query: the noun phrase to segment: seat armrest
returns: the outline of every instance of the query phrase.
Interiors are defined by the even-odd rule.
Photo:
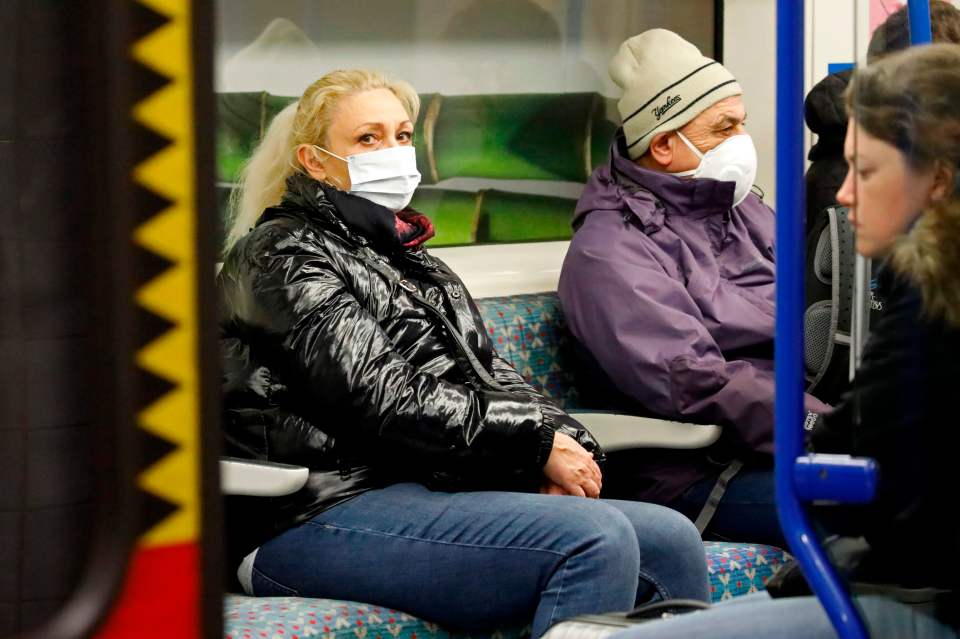
[[[265,496],[281,496],[295,493],[307,483],[308,471],[306,467],[270,462],[227,457],[221,457],[220,464],[221,492],[226,495]]]
[[[707,447],[716,442],[722,431],[721,426],[686,423],[621,414],[596,412],[581,413],[573,412],[569,414],[586,427],[606,452],[639,448],[696,449]]]

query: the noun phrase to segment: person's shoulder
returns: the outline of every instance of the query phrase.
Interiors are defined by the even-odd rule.
[[[563,263],[562,274],[568,279],[572,277],[588,287],[599,278],[604,279],[640,269],[654,268],[659,271],[664,269],[664,264],[673,261],[638,222],[632,210],[616,211],[605,210],[597,212],[588,218],[572,239]]]
[[[920,290],[912,280],[910,276],[899,271],[888,261],[884,261],[880,265],[871,288],[874,293],[884,299],[886,310],[891,310],[907,311],[914,315],[920,315],[920,309],[922,305],[922,296]]]
[[[578,203],[574,217],[573,224],[577,231],[588,222],[595,226],[619,226],[633,218],[640,222],[640,227],[644,229],[662,226],[662,206],[656,197],[648,190],[637,184],[625,179],[621,181],[611,179],[606,183],[588,184]]]
[[[597,168],[585,185],[578,199],[575,209],[572,222],[575,228],[580,225],[586,216],[598,210],[616,209],[620,206],[618,189],[609,172],[609,167],[603,166]]]
[[[648,222],[659,212],[655,204],[637,203],[636,207],[624,205],[620,208],[609,208],[597,209],[582,217],[571,240],[570,250],[575,251],[587,249],[592,250],[600,248],[604,250],[613,251],[622,246],[632,246],[637,243],[645,243],[651,241],[647,236],[647,230],[653,231],[644,222]]]
[[[908,343],[914,340],[922,333],[940,332],[938,322],[932,322],[924,311],[922,295],[918,287],[911,281],[910,277],[899,272],[888,262],[883,262],[880,267],[871,285],[871,297],[878,310],[871,314],[871,326],[870,339],[876,346],[888,349],[895,345]]]
[[[330,248],[324,239],[322,231],[298,216],[275,214],[268,210],[263,219],[238,241],[227,256],[226,265],[232,264],[262,267],[274,257],[302,254],[326,254],[330,252]]]
[[[251,229],[241,241],[245,247],[261,247],[266,244],[274,243],[280,241],[284,238],[294,234],[299,226],[303,226],[292,219],[284,217],[271,217],[273,218],[263,220]]]
[[[765,199],[765,194],[762,195],[754,190],[752,190],[747,196],[742,203],[736,207],[739,208],[749,210],[754,212],[759,211],[770,216],[776,215],[774,209],[769,205]]]

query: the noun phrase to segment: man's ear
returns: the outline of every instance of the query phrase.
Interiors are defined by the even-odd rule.
[[[656,134],[652,139],[647,153],[655,163],[663,167],[667,167],[673,162],[674,156],[673,146],[670,142],[674,132],[662,132]]]
[[[300,144],[297,149],[297,157],[299,162],[306,172],[313,178],[318,181],[324,181],[327,175],[327,172],[324,165],[320,160],[318,156],[318,151],[310,145],[306,144]]]

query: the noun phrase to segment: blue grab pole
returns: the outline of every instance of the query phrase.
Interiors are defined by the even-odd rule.
[[[777,0],[777,226],[775,367],[776,381],[775,414],[775,462],[776,492],[779,518],[790,548],[840,636],[844,639],[869,639],[859,615],[819,544],[797,495],[794,483],[794,470],[797,458],[803,454],[803,394],[802,369],[803,265],[802,242],[804,225],[803,138],[804,3],[797,0]]]
[[[930,14],[930,9],[928,0],[908,0],[908,14],[911,45],[926,44],[932,42],[932,30]]]

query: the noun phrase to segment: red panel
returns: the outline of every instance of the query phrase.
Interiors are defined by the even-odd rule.
[[[96,635],[97,639],[125,639],[134,638],[191,639],[200,637],[199,598],[199,555],[197,543],[136,549],[120,597],[104,625]]]

